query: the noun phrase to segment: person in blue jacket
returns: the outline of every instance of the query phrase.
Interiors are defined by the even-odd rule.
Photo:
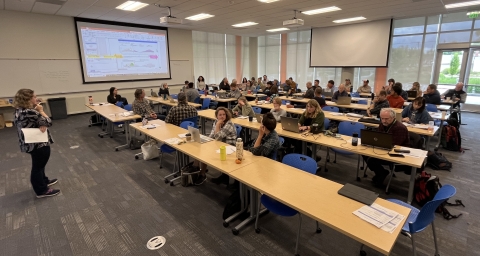
[[[431,120],[430,115],[426,109],[425,108],[425,99],[422,97],[417,97],[410,105],[403,109],[402,114],[402,121],[405,122],[413,124],[428,124],[430,120]]]

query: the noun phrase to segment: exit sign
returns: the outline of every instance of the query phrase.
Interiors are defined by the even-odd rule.
[[[480,12],[470,12],[466,14],[468,15],[467,16],[470,18],[478,18],[480,13]]]

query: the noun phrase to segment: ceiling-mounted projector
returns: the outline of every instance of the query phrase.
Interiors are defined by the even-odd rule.
[[[183,20],[181,19],[169,16],[164,16],[166,17],[161,17],[160,19],[160,23],[163,24],[182,24]]]
[[[283,26],[288,26],[292,27],[296,26],[300,26],[304,25],[304,20],[300,19],[294,18],[290,20],[287,20],[283,21]]]

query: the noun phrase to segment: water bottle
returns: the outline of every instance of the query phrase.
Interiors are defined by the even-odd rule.
[[[89,96],[89,104],[92,105],[93,105],[93,97],[91,96]]]
[[[358,144],[358,135],[357,133],[353,133],[352,136],[352,146],[357,146]]]
[[[148,120],[146,116],[142,119],[142,125],[144,126],[148,124]]]
[[[149,95],[153,96],[153,89],[151,89],[151,94]]]
[[[225,146],[221,146],[220,149],[220,160],[222,161],[226,161],[226,148]]]
[[[416,111],[412,112],[410,120],[410,123],[415,123],[416,121],[416,112],[414,112]]]
[[[243,160],[243,142],[241,138],[237,138],[236,147],[236,156],[238,160]]]

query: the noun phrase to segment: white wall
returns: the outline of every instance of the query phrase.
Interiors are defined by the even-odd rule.
[[[21,59],[32,60],[76,60],[80,61],[78,50],[75,27],[73,17],[69,17],[18,12],[6,11],[0,10],[0,60],[4,61]],[[179,60],[188,60],[191,64],[191,70],[193,70],[193,56],[192,33],[190,30],[182,30],[169,28],[169,46],[170,60],[174,61]],[[108,90],[99,90],[101,91],[59,94],[38,95],[43,98],[65,97],[67,101],[67,112],[70,114],[81,113],[89,110],[83,105],[88,101],[88,96],[93,96],[95,101],[105,101],[108,94]],[[150,89],[153,88],[157,90],[162,80],[151,83],[139,82],[133,82],[133,87]],[[6,78],[0,77],[0,95],[11,95],[4,93],[7,86],[26,87],[21,83],[22,77],[18,77],[19,84],[1,84]],[[119,90],[119,93],[130,101],[133,101],[133,93],[135,88],[129,89]],[[1,108],[0,113],[4,111],[6,120],[11,120],[13,109]],[[172,88],[174,92],[179,89]],[[8,80],[12,81],[11,76]]]

